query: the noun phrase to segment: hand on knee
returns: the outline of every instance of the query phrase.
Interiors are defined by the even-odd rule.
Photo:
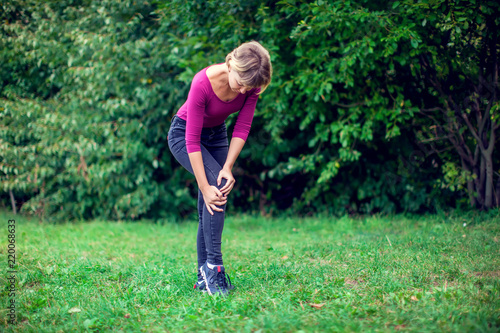
[[[230,170],[223,168],[219,173],[217,180],[217,183],[218,187],[224,196],[228,197],[227,196],[231,191],[234,186],[235,182],[235,180],[232,174],[231,170]]]
[[[216,206],[224,206],[227,202],[227,198],[222,193],[216,186],[209,185],[202,189],[201,189],[203,196],[208,212],[212,215],[214,215],[213,211],[222,212],[225,210]]]

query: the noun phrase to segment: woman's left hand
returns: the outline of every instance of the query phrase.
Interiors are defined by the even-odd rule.
[[[223,178],[228,179],[226,183],[220,190],[224,196],[228,195],[232,189],[235,183],[235,180],[230,170],[223,168],[218,175],[217,184],[220,185]]]

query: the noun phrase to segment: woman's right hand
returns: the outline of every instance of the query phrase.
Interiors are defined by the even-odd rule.
[[[223,212],[223,209],[216,206],[221,206],[227,203],[227,197],[222,194],[217,187],[209,185],[201,190],[203,195],[204,200],[208,211],[211,215],[214,215],[213,211]]]

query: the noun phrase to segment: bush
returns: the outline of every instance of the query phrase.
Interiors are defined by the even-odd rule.
[[[243,42],[254,39],[270,50],[275,74],[271,85],[260,99],[248,141],[233,171],[237,179],[232,204],[239,210],[258,210],[266,214],[288,209],[297,215],[323,211],[332,214],[390,212],[424,212],[450,206],[463,206],[470,198],[466,185],[469,175],[460,172],[460,156],[448,146],[425,148],[421,133],[430,134],[434,121],[422,115],[424,108],[441,107],[444,102],[422,76],[421,58],[434,53],[437,41],[445,38],[451,28],[441,29],[451,14],[469,6],[460,2],[454,8],[423,2],[421,6],[410,3],[295,1],[266,2],[256,1],[203,2],[81,1],[31,1],[10,1],[3,5],[1,33],[0,69],[2,105],[0,111],[2,121],[0,171],[4,206],[10,203],[10,190],[24,211],[59,220],[101,218],[112,219],[164,218],[172,215],[195,216],[197,183],[171,156],[166,140],[171,118],[185,101],[193,74],[210,64],[223,62],[226,54]],[[459,130],[470,146],[472,135],[464,128]],[[495,167],[500,160],[497,152],[492,158]],[[233,114],[226,123],[231,127],[236,119]],[[477,17],[488,17],[488,13],[476,12]]]

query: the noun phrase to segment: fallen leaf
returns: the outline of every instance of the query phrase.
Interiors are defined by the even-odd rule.
[[[286,255],[281,258],[284,260],[288,259],[288,255],[287,257]]]
[[[309,303],[310,306],[315,308],[319,309],[325,305],[325,303],[317,304]]]
[[[354,286],[358,285],[358,282],[355,280],[347,279],[346,277],[345,282],[345,284],[349,286]]]
[[[415,301],[419,301],[418,300],[416,296],[411,296],[411,300]]]
[[[462,237],[466,238],[464,237],[466,237],[465,233]]]
[[[127,315],[126,313],[124,317],[126,318],[130,318],[130,314],[127,313]]]
[[[77,308],[78,307],[74,307],[70,309],[69,308],[68,313],[74,313],[81,312],[81,309]]]

